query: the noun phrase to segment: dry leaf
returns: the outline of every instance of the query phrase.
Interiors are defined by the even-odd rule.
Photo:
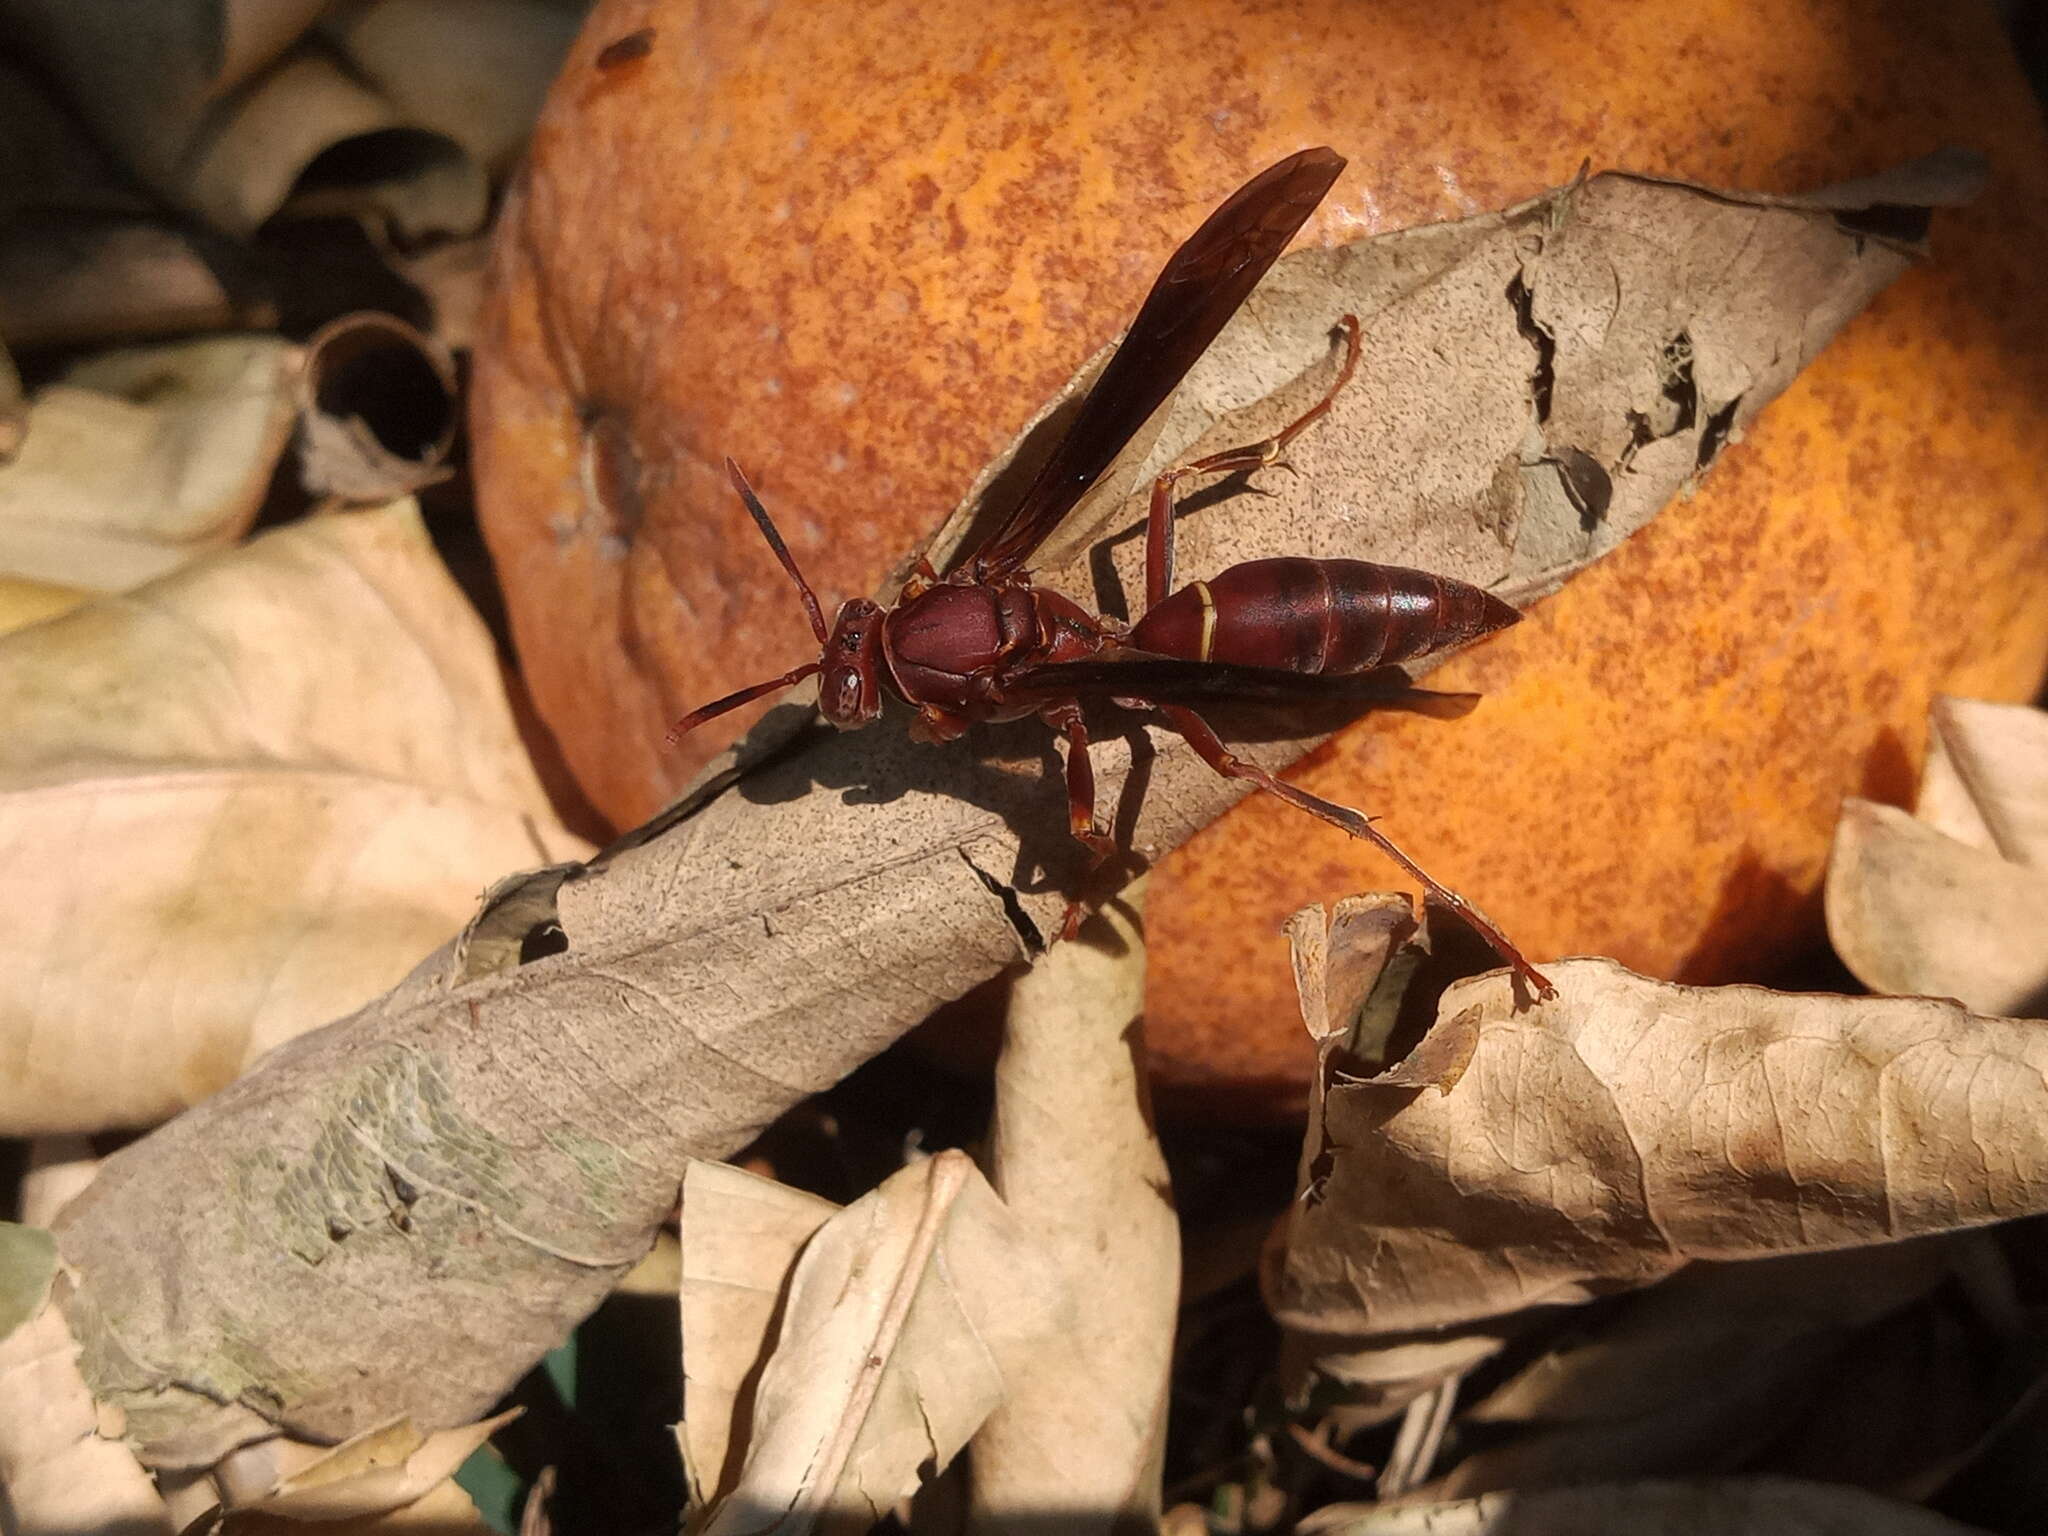
[[[28,1143],[28,1165],[19,1183],[16,1198],[18,1216],[26,1224],[48,1228],[53,1224],[59,1212],[89,1184],[98,1171],[99,1160],[88,1137],[77,1135],[39,1136]]]
[[[14,961],[0,985],[0,1038],[12,1070],[0,1075],[0,1120],[14,1133],[151,1123],[216,1089],[267,1048],[387,988],[461,924],[480,890],[507,868],[583,849],[555,823],[516,733],[489,638],[439,563],[410,504],[283,529],[127,596],[97,603],[0,640],[0,905],[13,913]]]
[[[2048,714],[2038,709],[1942,696],[1931,707],[1928,759],[1915,812],[1920,819],[1957,840],[1997,851],[2013,862],[2048,869],[2048,775],[2041,766],[2048,755]]]
[[[683,1177],[680,1303],[685,1415],[678,1431],[693,1506],[701,1509],[731,1491],[738,1480],[741,1453],[754,1433],[754,1393],[761,1368],[773,1344],[790,1276],[805,1243],[839,1208],[822,1199],[722,1163],[692,1159]]]
[[[1133,522],[1135,494],[1166,466],[1267,435],[1322,392],[1335,366],[1331,326],[1346,311],[1362,318],[1364,355],[1328,417],[1288,448],[1293,474],[1260,477],[1260,515],[1182,516],[1179,565],[1198,572],[1273,553],[1377,559],[1455,575],[1526,603],[1620,542],[1706,472],[1720,451],[1870,297],[1906,267],[1912,248],[1859,232],[1861,211],[1877,205],[1925,209],[1967,201],[1983,178],[1981,159],[1944,151],[1860,184],[1793,199],[1701,191],[1681,183],[1609,172],[1500,212],[1284,257],[1165,408],[1039,555],[1042,568],[1063,567],[1106,530]],[[932,556],[950,558],[1015,488],[1010,482],[1045,450],[1115,344],[1091,361],[1018,440],[1017,462],[997,461],[934,541]],[[1124,593],[1141,592],[1142,550],[1128,540],[1115,561]],[[1051,575],[1078,597],[1096,596],[1095,569]],[[1571,488],[1591,476],[1607,479],[1600,495]]]
[[[338,1446],[322,1446],[280,1438],[247,1447],[226,1458],[212,1474],[223,1509],[254,1510],[295,1520],[323,1522],[370,1519],[413,1504],[448,1479],[495,1431],[524,1412],[516,1408],[473,1424],[427,1434],[403,1420],[372,1430]]]
[[[232,282],[213,267],[193,233],[168,221],[106,214],[84,218],[60,212],[16,221],[0,230],[0,332],[19,346],[69,347],[203,333],[264,330],[279,323],[278,306],[263,291],[254,270],[234,272]]]
[[[275,337],[218,337],[107,353],[84,362],[34,396],[26,437],[13,461],[0,467],[0,570],[36,581],[99,591],[122,591],[166,573],[199,554],[224,547],[246,532],[260,508],[292,424],[292,347]]]
[[[114,1426],[101,1424],[99,1407],[77,1364],[77,1347],[58,1306],[46,1305],[56,1267],[55,1247],[46,1231],[0,1222],[0,1483],[10,1531],[26,1536],[66,1536],[79,1532],[171,1533],[175,1529],[153,1482]]]
[[[488,178],[522,138],[575,27],[574,13],[532,0],[479,0],[435,5],[393,0],[336,9],[324,0],[186,0],[154,7],[148,27],[121,15],[55,0],[15,0],[10,15],[19,43],[63,89],[70,103],[130,170],[168,199],[233,234],[247,234],[287,204],[308,214],[360,213],[379,217],[404,239],[474,231],[488,213]],[[348,152],[315,164],[344,145]]]
[[[1827,921],[1834,947],[1857,978],[1878,993],[1954,996],[1976,1011],[2048,1017],[2048,714],[2024,707],[1943,698],[1931,711],[1931,751],[1917,815],[1856,798],[1845,802],[1831,853],[1826,886]]]
[[[2043,1102],[2048,1036],[2024,1021],[1975,1016],[1948,1002],[1775,994],[1758,988],[1697,989],[1652,982],[1601,960],[1555,965],[1558,1000],[1518,1014],[1502,977],[1459,983],[1443,996],[1436,1029],[1476,1033],[1468,1066],[1446,1087],[1394,1087],[1377,1080],[1328,1087],[1322,1145],[1310,1154],[1326,1172],[1299,1200],[1270,1279],[1270,1301],[1302,1351],[1396,1392],[1388,1372],[1371,1370],[1373,1352],[1463,1328],[1487,1339],[1533,1307],[1565,1304],[1664,1277],[1695,1258],[1734,1259],[1858,1247],[1969,1227],[2048,1209],[2048,1102]]]
[[[0,575],[0,636],[71,610],[90,600],[95,594],[70,587]]]
[[[321,1522],[314,1528],[320,1536],[441,1536],[500,1536],[499,1528],[482,1514],[460,1484],[451,1478],[438,1482],[417,1500],[381,1515]],[[231,1527],[236,1536],[307,1536],[308,1523],[294,1518],[257,1511],[238,1511]],[[528,1527],[521,1526],[521,1536],[529,1536]],[[546,1536],[546,1527],[540,1527],[537,1536]]]
[[[458,415],[458,385],[453,361],[444,345],[392,316],[364,311],[332,321],[308,339],[297,378],[302,483],[310,494],[361,503],[386,501],[444,479],[451,473],[443,463],[453,443]]]
[[[346,1024],[296,1042],[249,1079],[111,1160],[59,1228],[67,1259],[84,1279],[71,1305],[100,1388],[128,1409],[151,1456],[193,1456],[259,1432],[266,1418],[339,1439],[404,1412],[423,1426],[471,1420],[593,1305],[647,1247],[686,1156],[729,1154],[801,1095],[825,1087],[1054,928],[1074,868],[1045,732],[1030,721],[977,733],[972,750],[920,747],[892,726],[841,736],[791,732],[791,709],[706,775],[695,794],[585,867],[549,869],[500,885],[463,937]],[[1910,258],[1845,216],[1612,175],[1503,214],[1284,260],[1160,419],[1157,451],[1256,438],[1332,366],[1326,327],[1346,309],[1369,317],[1365,383],[1298,445],[1301,470],[1185,518],[1189,570],[1273,552],[1390,558],[1530,591],[1607,547],[1690,480],[1714,448]],[[1098,754],[1105,809],[1116,813],[1133,746],[1146,757],[1143,804],[1130,823],[1141,860],[1169,850],[1235,796],[1185,751],[1133,728]],[[1584,419],[1579,390],[1617,412],[1585,453],[1629,427],[1623,412],[1692,391],[1694,424],[1655,423],[1592,531],[1564,493],[1551,424]],[[388,1209],[394,1168],[405,1190],[406,1234],[330,1223]],[[1605,261],[1635,273],[1627,326],[1614,325],[1615,283],[1580,279]],[[244,1227],[252,1210],[286,1224],[268,1243],[218,1245],[206,1235]],[[1681,287],[1668,260],[1634,261],[1682,227],[1691,243]],[[1318,726],[1301,721],[1293,738],[1249,749],[1273,764],[1301,751]],[[445,1302],[452,1289],[499,1298],[489,1321]],[[1519,276],[1530,293],[1534,335],[1510,292]],[[1105,497],[1135,485],[1140,466],[1126,461]],[[1689,337],[1686,369],[1672,360],[1670,326]],[[1108,519],[1128,527],[1142,515],[1142,494]],[[1545,369],[1555,376],[1546,421],[1536,408]],[[1912,202],[1899,188],[1876,187],[1872,203]]]
[[[1318,905],[1297,912],[1286,925],[1301,1016],[1324,1061],[1341,1044],[1364,1056],[1356,1036],[1363,1012],[1389,969],[1405,959],[1404,946],[1418,931],[1410,898],[1386,892],[1342,898],[1328,913]]]
[[[1014,985],[996,1083],[987,1159],[996,1192],[1077,1301],[1070,1348],[1006,1369],[1007,1393],[977,1435],[970,1474],[971,1530],[1034,1531],[1053,1518],[1073,1534],[1157,1524],[1166,1421],[1166,1397],[1176,1318],[1180,1238],[1163,1157],[1147,1113],[1140,1028],[1146,955],[1134,903],[1126,901],[1097,913],[1075,942],[1058,946]]]
[[[676,1301],[682,1280],[680,1244],[676,1234],[664,1228],[649,1251],[621,1280],[616,1294],[627,1297],[657,1298],[666,1304]]]
[[[0,466],[11,461],[18,451],[26,431],[28,407],[18,372],[4,344],[0,344]]]
[[[369,4],[329,8],[321,34],[414,123],[443,134],[493,176],[510,171],[578,25],[581,7],[552,0],[377,0]]]
[[[112,165],[102,150],[82,132],[75,116],[53,100],[40,75],[0,57],[0,141],[9,151],[0,161],[0,335],[16,348],[102,343],[111,339],[268,326],[275,318],[267,306],[238,303],[213,265],[227,265],[217,243],[202,254],[202,237],[172,220]]]
[[[776,1346],[761,1375],[754,1407],[754,1431],[737,1484],[701,1527],[705,1536],[765,1531],[863,1530],[953,1458],[1002,1396],[1006,1367],[1057,1340],[1061,1308],[1057,1282],[967,1156],[947,1151],[901,1172],[825,1224],[807,1245],[794,1273]]]
[[[1760,1478],[1637,1483],[1530,1492],[1489,1494],[1469,1501],[1395,1506],[1328,1506],[1295,1527],[1304,1536],[1850,1536],[1978,1536],[1977,1530],[1911,1505],[1883,1499],[1857,1489],[1782,1479]]]
[[[476,344],[488,273],[490,241],[485,235],[470,240],[445,242],[415,254],[394,250],[384,256],[390,267],[425,299],[432,317],[431,332],[452,353],[472,352]]]
[[[1913,1303],[1949,1276],[1953,1237],[1943,1237],[1842,1252],[1794,1255],[1735,1264],[1697,1263],[1637,1295],[1589,1334],[1568,1337],[1464,1413],[1467,1421],[1520,1429],[1515,1438],[1488,1435],[1430,1491],[1438,1497],[1619,1480],[1742,1465],[1804,1424],[1844,1418],[1842,1402],[1830,1402],[1821,1384],[1844,1380],[1846,1367],[1870,1354],[1857,1332]],[[1894,1485],[1923,1463],[1900,1455],[1890,1466]],[[1920,1448],[1930,1457],[1946,1451],[1922,1431]]]
[[[13,1222],[0,1222],[0,1340],[37,1318],[46,1306],[57,1267],[55,1246],[46,1230]]]

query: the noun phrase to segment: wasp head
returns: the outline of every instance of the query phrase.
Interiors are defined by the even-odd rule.
[[[842,603],[823,653],[819,705],[828,720],[839,729],[855,729],[872,722],[881,713],[880,680],[883,609],[869,599],[855,598]]]

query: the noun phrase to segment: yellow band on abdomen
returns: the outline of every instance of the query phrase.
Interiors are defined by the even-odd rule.
[[[1202,609],[1201,627],[1198,660],[1206,662],[1211,659],[1216,626],[1216,608],[1209,588],[1205,582],[1197,581],[1191,584],[1198,596]]]

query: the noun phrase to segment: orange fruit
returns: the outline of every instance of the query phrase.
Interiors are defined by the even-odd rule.
[[[1852,323],[1683,503],[1503,635],[1455,660],[1431,685],[1485,690],[1482,709],[1458,725],[1383,716],[1350,728],[1295,772],[1307,788],[1376,813],[1411,853],[1486,908],[1533,957],[1588,951],[1698,982],[1761,976],[1818,934],[1817,883],[1840,796],[1908,789],[1934,691],[2028,698],[2048,657],[2047,285],[2038,284],[2048,139],[1989,5],[1770,0],[1600,5],[1321,0],[928,0],[738,8],[613,0],[598,6],[551,99],[502,239],[475,385],[480,502],[534,697],[592,802],[622,826],[647,817],[749,716],[733,716],[667,753],[665,725],[693,704],[786,668],[815,648],[796,602],[717,468],[730,453],[754,473],[826,605],[872,588],[1080,361],[1121,327],[1171,248],[1246,175],[1299,146],[1332,143],[1351,163],[1306,236],[1333,241],[1499,207],[1571,178],[1581,162],[1785,193],[1867,173],[1949,141],[1989,151],[1995,178],[1975,206],[1936,219],[1935,255]],[[1308,1064],[1278,925],[1296,905],[1396,883],[1370,851],[1275,804],[1244,803],[1162,865],[1151,898],[1150,1042],[1165,1077],[1270,1108],[1298,1090]],[[600,49],[644,26],[653,37],[597,65]]]

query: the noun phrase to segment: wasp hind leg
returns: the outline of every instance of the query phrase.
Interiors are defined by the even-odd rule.
[[[1355,810],[1308,793],[1230,752],[1206,721],[1185,706],[1158,705],[1159,712],[1213,770],[1226,777],[1242,780],[1359,838],[1371,842],[1465,922],[1505,961],[1515,974],[1540,1000],[1555,996],[1554,985],[1531,964],[1496,925],[1466,899],[1439,883],[1387,836],[1373,826],[1370,818]]]

